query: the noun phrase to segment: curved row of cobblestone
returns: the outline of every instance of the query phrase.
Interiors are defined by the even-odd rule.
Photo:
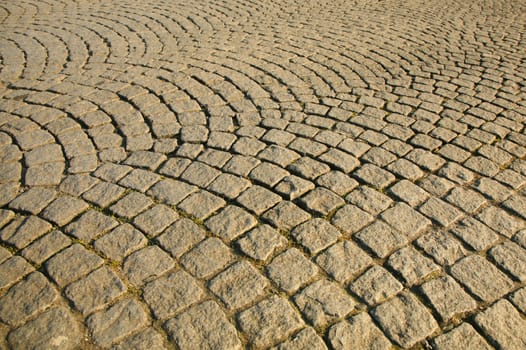
[[[375,349],[431,347],[435,349],[482,348],[520,349],[526,347],[526,198],[526,135],[526,46],[524,32],[526,4],[493,0],[482,3],[397,1],[225,1],[221,2],[155,1],[150,2],[28,1],[0,3],[0,337],[2,346],[16,348],[182,348]]]

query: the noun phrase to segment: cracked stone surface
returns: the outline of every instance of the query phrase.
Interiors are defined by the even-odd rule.
[[[524,30],[526,3],[519,1],[325,1],[148,1],[5,1],[0,6],[0,348],[232,349],[388,349],[393,347],[448,349],[525,349],[526,284],[526,44]]]

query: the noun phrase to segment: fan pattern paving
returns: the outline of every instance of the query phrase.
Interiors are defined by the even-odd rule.
[[[388,349],[392,348],[475,349],[526,349],[526,36],[526,3],[519,1],[364,1],[229,0],[215,1],[59,1],[7,0],[0,7],[0,348],[222,349]]]

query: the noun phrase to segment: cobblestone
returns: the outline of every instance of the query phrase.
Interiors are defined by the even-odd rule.
[[[524,66],[521,26],[526,8],[522,2],[491,0],[479,4],[426,2],[315,1],[245,2],[187,2],[182,7],[172,1],[153,0],[140,6],[128,0],[114,2],[4,1],[0,13],[0,305],[14,291],[35,304],[10,321],[0,312],[0,348],[214,348],[332,349],[349,348],[522,348],[524,302],[526,231],[526,161]],[[396,287],[369,287],[366,277],[376,271]],[[34,290],[34,276],[39,276],[42,296]]]

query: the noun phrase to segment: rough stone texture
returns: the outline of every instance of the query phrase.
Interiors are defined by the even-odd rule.
[[[374,324],[370,316],[366,313],[363,312],[349,318],[348,321],[343,321],[333,326],[329,329],[328,338],[332,346],[335,350],[352,349],[367,349],[384,350],[391,349],[392,345],[384,335]]]
[[[75,244],[57,254],[45,263],[45,268],[53,280],[60,286],[65,286],[94,270],[103,264],[103,260],[95,254],[89,251],[80,244]]]
[[[210,231],[224,240],[224,241],[229,242],[254,227],[257,223],[256,219],[246,211],[236,206],[228,206],[216,215],[207,220],[205,224]]]
[[[143,298],[152,310],[156,318],[163,320],[173,316],[178,312],[192,304],[200,300],[203,296],[203,292],[194,279],[186,272],[179,270],[159,278],[149,283],[143,287]]]
[[[493,349],[480,334],[479,335],[469,323],[462,323],[461,325],[446,333],[437,337],[433,341],[434,347],[438,350],[458,349],[475,350],[488,350]]]
[[[520,349],[526,347],[526,322],[512,305],[507,300],[500,300],[486,310],[475,316],[475,323],[492,339],[497,343],[500,348],[505,349]]]
[[[300,350],[305,349],[322,350],[326,350],[328,349],[323,340],[316,332],[314,329],[309,327],[301,331],[296,335],[289,340],[282,343],[274,349],[277,350]]]
[[[455,281],[451,276],[443,276],[429,281],[425,283],[420,287],[422,291],[440,317],[442,321],[447,322],[451,320],[456,315],[470,311],[476,308],[477,304]]]
[[[337,229],[326,221],[322,219],[313,219],[296,227],[291,233],[294,238],[298,243],[306,248],[311,254],[315,255],[335,242],[341,235]]]
[[[329,324],[337,320],[346,316],[354,308],[354,302],[346,292],[333,282],[323,279],[308,286],[295,296],[294,301],[307,320],[315,327],[319,327],[323,328]]]
[[[59,298],[15,324],[0,321],[0,348],[12,348],[7,339],[26,323],[37,327],[39,316],[60,304],[79,322],[79,348],[150,348],[213,347],[286,348],[389,347],[388,343],[373,335],[380,322],[366,320],[354,329],[365,337],[338,340],[329,332],[335,323],[350,324],[357,313],[372,316],[373,310],[394,301],[396,294],[371,305],[351,290],[376,265],[423,301],[441,323],[436,332],[409,332],[411,348],[468,348],[462,337],[498,348],[498,342],[474,321],[481,313],[506,299],[524,314],[526,227],[526,106],[523,27],[526,8],[523,1],[436,1],[185,1],[118,1],[2,1],[0,22],[0,299],[27,280],[37,270],[48,278]],[[257,346],[238,321],[239,314],[272,296],[279,296],[307,323],[267,341],[263,335]],[[309,286],[328,279],[332,286],[363,302],[345,316],[329,317],[314,328],[307,310],[338,301],[338,292],[319,297],[324,302],[300,311],[294,300]],[[101,312],[130,297],[144,309],[146,321],[105,337],[90,331],[86,317]],[[201,322],[210,333],[190,334],[201,325],[188,326],[187,342],[179,343],[165,327],[166,321],[179,317],[206,300],[224,313],[229,326],[217,327]],[[168,297],[181,286],[167,277],[183,270],[202,292],[193,300]],[[159,287],[168,300],[145,299],[145,286],[163,280],[169,287]],[[462,305],[435,296],[444,288]],[[459,287],[475,300],[475,308],[460,296]],[[456,286],[437,283],[441,278],[454,279]]]
[[[239,314],[238,321],[242,330],[248,335],[249,341],[254,347],[267,347],[285,339],[292,333],[296,331],[303,326],[303,322],[300,317],[288,302],[279,296],[274,295]]]
[[[25,279],[8,290],[0,299],[0,318],[3,322],[13,326],[21,325],[24,321],[42,311],[57,299],[58,295],[56,291],[48,280],[39,272],[34,272]]]
[[[71,315],[68,310],[62,307],[57,307],[50,309],[39,315],[36,319],[32,320],[9,334],[8,341],[13,348],[20,349],[75,349],[79,347],[82,337],[80,327]]]
[[[374,317],[377,321],[388,337],[399,345],[407,348],[424,339],[433,333],[438,327],[437,323],[421,303],[410,293],[403,293],[398,296],[383,304],[375,308],[372,312]]]
[[[484,301],[489,302],[494,301],[508,292],[513,286],[512,281],[508,278],[494,266],[481,256],[475,255],[471,255],[461,260],[451,267],[451,273],[458,281],[468,288],[471,292]]]
[[[387,265],[392,269],[398,273],[409,286],[416,284],[423,279],[434,273],[438,273],[440,269],[433,261],[420,253],[412,247],[406,247],[397,251],[390,256],[387,261]]]
[[[342,283],[350,279],[354,275],[359,272],[372,263],[372,259],[354,244],[349,241],[345,240],[331,246],[316,258],[316,263],[338,282]]]
[[[247,234],[237,241],[237,244],[243,253],[253,259],[260,261],[265,261],[277,250],[284,248],[287,244],[287,240],[276,231],[267,225],[262,225],[253,229]]]
[[[213,293],[217,295],[226,306],[231,309],[238,309],[244,307],[263,295],[269,282],[250,264],[242,261],[231,266],[211,280],[208,287]]]
[[[222,268],[233,260],[233,256],[228,247],[221,242],[218,238],[208,238],[197,245],[197,246],[181,257],[180,262],[190,273],[199,278],[206,278],[220,271]]]
[[[126,258],[123,265],[123,271],[126,275],[131,283],[136,286],[141,286],[146,282],[159,276],[174,267],[174,262],[169,255],[157,246],[149,246],[135,252]]]
[[[380,303],[389,298],[395,295],[403,289],[402,284],[395,279],[389,272],[382,267],[377,265],[374,265],[354,281],[350,285],[350,290],[364,300],[367,304],[372,305]]]
[[[133,332],[138,330],[146,325],[148,321],[148,316],[142,305],[134,299],[123,299],[109,308],[91,315],[86,322],[95,343],[100,346],[104,347],[108,347],[122,339]]]
[[[274,258],[272,262],[267,267],[267,272],[270,278],[283,290],[289,293],[293,293],[299,289],[303,285],[310,281],[318,272],[317,266],[309,260],[296,248],[291,248]]]
[[[202,349],[241,349],[241,343],[237,336],[235,329],[229,322],[226,317],[217,304],[211,301],[206,301],[198,305],[192,307],[183,313],[168,322],[164,325],[168,333],[180,349],[193,349],[197,348]]]

